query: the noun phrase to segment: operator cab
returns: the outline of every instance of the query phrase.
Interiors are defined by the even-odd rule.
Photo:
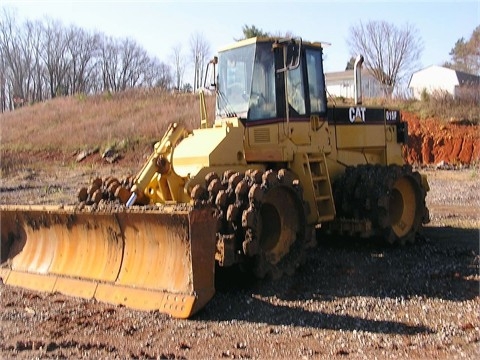
[[[301,39],[257,38],[251,38],[237,43],[219,51],[216,89],[217,93],[216,112],[216,118],[238,117],[247,126],[285,121],[308,121],[312,113],[322,117],[326,117],[326,100],[321,43],[302,43]]]

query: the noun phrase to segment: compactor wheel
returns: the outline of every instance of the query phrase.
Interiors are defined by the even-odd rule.
[[[410,176],[401,176],[395,181],[393,186],[388,195],[388,221],[389,225],[386,230],[386,240],[391,243],[398,242],[401,244],[408,242],[414,242],[416,233],[420,227],[422,218],[421,215],[422,210],[421,195],[421,190],[419,184]]]
[[[421,229],[422,223],[427,223],[429,217],[425,202],[426,190],[423,186],[420,174],[407,165],[402,166],[394,165],[387,166],[373,165],[361,165],[354,167],[348,167],[343,175],[334,185],[334,194],[337,211],[337,216],[359,220],[367,219],[371,222],[374,234],[384,237],[387,242],[392,243],[404,244],[408,242],[414,242],[416,235]]]
[[[306,235],[306,215],[301,188],[291,172],[283,169],[277,172],[270,169],[262,175],[262,185],[255,184],[250,188],[248,209],[244,210],[242,216],[242,225],[245,230],[245,239],[243,243],[244,254],[254,255],[253,268],[255,275],[261,278],[268,276],[275,278],[280,277],[283,273],[292,274],[304,259],[304,254]]]
[[[291,172],[283,169],[278,171],[248,170],[244,173],[226,171],[220,176],[213,173],[208,174],[205,179],[206,192],[195,189],[192,196],[196,205],[200,206],[206,203],[217,207],[219,219],[217,242],[223,250],[223,256],[219,254],[221,266],[228,266],[239,263],[244,270],[251,271],[258,277],[262,278],[267,276],[278,277],[285,273],[291,274],[302,261],[304,256],[305,238],[307,234],[305,208],[301,187]]]

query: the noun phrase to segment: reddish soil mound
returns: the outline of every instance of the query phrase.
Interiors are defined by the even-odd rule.
[[[467,165],[478,163],[480,159],[480,126],[476,125],[461,123],[446,123],[436,119],[429,119],[421,120],[417,115],[407,112],[402,112],[402,119],[407,122],[409,135],[408,147],[404,149],[404,155],[407,162],[413,165],[423,165],[444,163],[454,165]]]

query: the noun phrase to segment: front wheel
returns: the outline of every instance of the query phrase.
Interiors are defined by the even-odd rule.
[[[303,199],[302,187],[292,172],[285,169],[277,170],[267,170],[251,169],[243,173],[226,170],[221,177],[213,172],[205,177],[205,187],[197,186],[192,190],[192,198],[196,207],[209,206],[216,207],[218,223],[216,260],[220,267],[239,265],[245,272],[252,272],[257,278],[272,277],[277,278],[284,274],[292,274],[299,265],[304,261],[306,240],[312,233],[306,222],[306,204]]]
[[[268,277],[278,278],[283,274],[293,274],[295,270],[304,260],[304,255],[307,232],[306,216],[301,187],[291,172],[283,169],[277,172],[270,169],[262,175],[262,184],[254,184],[249,192],[250,205],[242,214],[242,225],[245,230],[245,240],[242,246],[246,255],[253,255],[253,270],[256,276],[261,278]]]

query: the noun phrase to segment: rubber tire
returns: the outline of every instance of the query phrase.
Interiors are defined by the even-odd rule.
[[[244,249],[248,250],[246,244],[253,243],[258,246],[257,254],[253,256],[253,273],[259,278],[279,278],[284,274],[291,275],[304,262],[306,238],[309,233],[306,221],[306,208],[303,198],[301,188],[290,171],[283,169],[278,172],[271,170],[263,173],[260,197],[258,187],[252,192],[256,196],[251,196],[249,208],[244,211],[242,221],[245,231]]]
[[[421,176],[408,165],[401,166],[397,165],[384,166],[380,165],[361,165],[348,167],[343,175],[333,185],[334,198],[338,218],[350,218],[359,220],[366,219],[371,221],[375,235],[383,237],[388,243],[404,244],[414,242],[417,234],[421,231],[422,223],[428,222],[428,210],[425,203],[426,190],[423,186]]]

